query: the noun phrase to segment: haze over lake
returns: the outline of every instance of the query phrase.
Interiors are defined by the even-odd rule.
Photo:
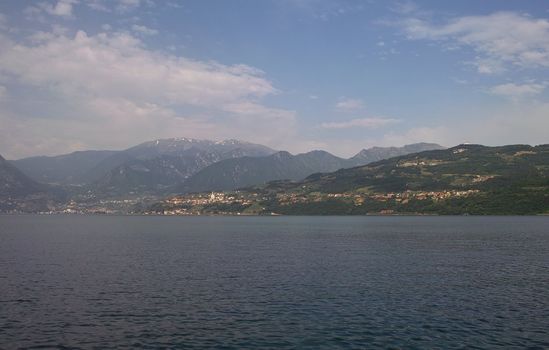
[[[549,349],[549,0],[261,0],[0,0],[0,350],[27,349],[488,349]]]
[[[0,336],[2,348],[35,347],[106,348],[311,348],[475,348],[540,349],[549,347],[549,248],[549,217],[188,217],[48,216],[0,216]]]

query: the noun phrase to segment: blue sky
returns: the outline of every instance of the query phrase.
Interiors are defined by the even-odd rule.
[[[399,145],[423,141],[451,146],[465,141],[490,145],[517,143],[549,143],[549,3],[545,1],[380,1],[284,0],[272,1],[49,0],[0,2],[0,153],[9,159],[41,154],[59,154],[84,149],[120,149],[151,139],[174,137],[217,139],[237,138],[297,153],[321,148],[342,156],[350,156],[365,147]]]

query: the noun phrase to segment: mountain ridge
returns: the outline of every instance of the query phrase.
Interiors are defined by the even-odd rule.
[[[12,211],[27,212],[47,211],[52,206],[54,201],[60,200],[64,193],[44,184],[39,183],[31,179],[0,155],[0,212],[8,212]]]
[[[357,154],[349,159],[365,162],[365,164],[380,160],[398,156],[430,150],[438,150],[446,148],[436,143],[419,142],[421,143],[408,144],[401,147],[382,147],[376,146],[361,150]]]
[[[311,174],[322,172],[332,172],[342,168],[349,168],[367,164],[372,161],[391,157],[395,154],[400,155],[416,151],[439,149],[445,149],[437,144],[420,143],[397,147],[378,147],[362,150],[354,156],[347,159],[338,157],[328,152],[320,150],[315,150],[295,155],[285,151],[281,151],[270,156],[250,158],[239,158],[221,161],[208,166],[198,172],[185,181],[177,190],[182,193],[215,190],[230,190],[265,183],[270,181],[287,179],[292,180],[300,180]]]
[[[549,144],[533,146],[525,145],[511,145],[492,147],[480,145],[463,144],[443,150],[425,151],[378,161],[362,166],[338,170],[334,172],[313,174],[300,181],[281,180],[226,193],[217,193],[208,198],[208,193],[182,195],[151,206],[150,212],[191,214],[196,213],[251,214],[322,215],[406,214],[491,215],[504,215],[549,214]]]
[[[34,181],[64,185],[78,185],[89,184],[100,181],[112,171],[125,163],[137,160],[146,160],[162,156],[187,156],[192,153],[197,154],[210,151],[216,155],[207,165],[217,160],[246,155],[255,155],[259,156],[274,153],[275,151],[265,146],[239,140],[231,139],[216,141],[187,138],[170,138],[147,141],[120,151],[98,151],[94,150],[86,151],[78,151],[67,154],[52,156],[41,156],[31,157],[9,161]]]
[[[334,171],[346,165],[348,161],[335,156],[325,151],[311,151],[303,154],[293,155],[286,151],[281,151],[265,157],[244,157],[220,161],[209,166],[196,173],[183,183],[178,191],[185,192],[191,192],[211,190],[228,190],[262,183],[279,178],[298,180],[318,171]]]
[[[10,161],[33,180],[44,183],[71,187],[70,191],[90,192],[100,196],[122,196],[132,193],[162,194],[170,192],[187,192],[217,189],[225,190],[259,184],[278,179],[287,179],[298,180],[317,172],[328,172],[364,164],[374,160],[425,148],[443,148],[435,144],[414,144],[401,147],[376,147],[362,150],[350,159],[340,158],[325,151],[315,150],[303,154],[293,155],[285,151],[277,151],[265,146],[235,139],[230,139],[215,141],[209,140],[180,137],[146,141],[121,151],[79,151],[68,154],[49,157],[33,157]]]

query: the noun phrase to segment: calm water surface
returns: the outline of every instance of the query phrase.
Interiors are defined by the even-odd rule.
[[[231,349],[254,348],[362,349],[367,348],[412,348],[549,349],[549,217],[170,217],[32,216],[0,216],[0,348],[210,348]]]

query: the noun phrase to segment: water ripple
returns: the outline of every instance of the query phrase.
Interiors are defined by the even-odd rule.
[[[366,348],[447,349],[549,349],[549,218],[475,218],[374,218],[195,218],[2,216],[0,220],[0,320],[0,348],[49,349],[151,349],[155,348],[278,349],[362,349]]]

